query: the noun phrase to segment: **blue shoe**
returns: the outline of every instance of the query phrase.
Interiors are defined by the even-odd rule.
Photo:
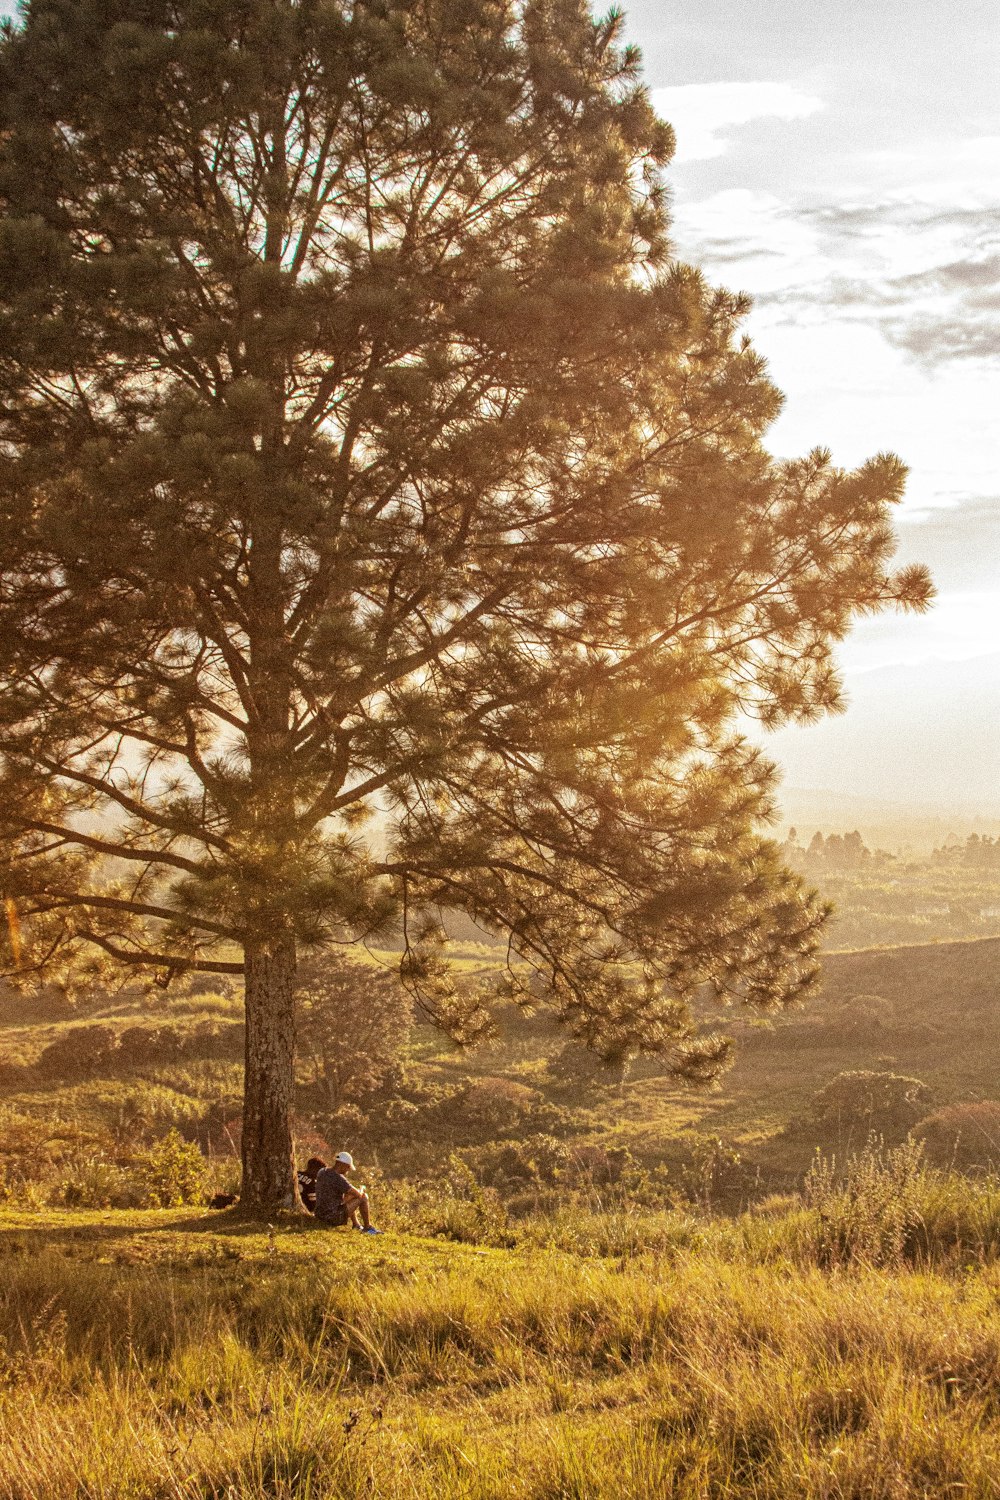
[[[367,1235],[380,1235],[385,1232],[371,1226],[361,1231]]]

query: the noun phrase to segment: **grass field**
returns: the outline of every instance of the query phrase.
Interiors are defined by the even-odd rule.
[[[972,1238],[948,1219],[948,1183],[939,1178],[937,1220],[927,1195],[906,1223],[923,1231],[905,1242],[853,1230],[834,1244],[827,1232],[847,1203],[777,1208],[740,1220],[703,1220],[677,1214],[589,1216],[527,1227],[513,1249],[457,1244],[396,1230],[377,1240],[293,1220],[265,1229],[189,1210],[139,1213],[3,1212],[0,1221],[0,1495],[6,1500],[322,1500],[335,1496],[414,1500],[646,1500],[650,1497],[848,1500],[994,1500],[1000,1484],[1000,1193],[962,1187]]]

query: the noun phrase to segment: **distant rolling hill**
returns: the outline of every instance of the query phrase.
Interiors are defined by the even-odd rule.
[[[830,954],[824,960],[822,1001],[834,1002],[859,994],[877,994],[890,1001],[901,1017],[917,1017],[945,1028],[1000,1019],[1000,937]]]
[[[808,1113],[814,1094],[839,1073],[867,1068],[918,1077],[932,1088],[934,1106],[1000,1096],[1000,938],[835,953],[824,958],[822,992],[802,1010],[777,1019],[769,1030],[736,1025],[737,1057],[718,1094],[704,1100],[698,1127],[741,1133],[747,1141]]]

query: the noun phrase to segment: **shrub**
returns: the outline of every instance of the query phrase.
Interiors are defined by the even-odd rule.
[[[886,1071],[859,1070],[840,1073],[815,1094],[813,1102],[813,1118],[823,1127],[837,1130],[842,1136],[856,1133],[865,1136],[874,1133],[899,1141],[920,1118],[930,1097],[930,1088],[919,1079]]]
[[[542,1096],[537,1090],[503,1077],[489,1076],[470,1082],[453,1101],[448,1101],[443,1111],[468,1134],[488,1138],[517,1132],[524,1121],[541,1102]]]
[[[147,1065],[176,1059],[180,1055],[182,1046],[180,1034],[173,1026],[151,1027],[133,1026],[124,1029],[119,1035],[114,1057],[116,1068],[126,1071]]]
[[[345,1103],[318,1122],[321,1126],[323,1135],[328,1140],[332,1139],[343,1142],[355,1142],[363,1135],[368,1124],[368,1115],[356,1104]],[[303,1147],[301,1135],[297,1134],[296,1139],[297,1149],[301,1155]]]
[[[547,1134],[533,1134],[513,1142],[494,1143],[467,1150],[463,1156],[483,1184],[509,1190],[514,1186],[524,1187],[551,1186],[565,1174],[570,1160],[570,1152],[562,1142]]]
[[[58,1182],[52,1196],[54,1202],[69,1207],[84,1208],[145,1207],[144,1194],[139,1184],[131,1178],[128,1168],[101,1150],[78,1155],[69,1163],[65,1164],[68,1170]]]
[[[53,1201],[67,1206],[83,1208],[141,1208],[176,1207],[203,1201],[206,1181],[206,1163],[195,1143],[186,1140],[174,1128],[147,1149],[134,1153],[117,1153],[105,1146],[94,1144],[86,1145],[66,1159],[51,1194]]]
[[[187,1095],[148,1080],[131,1078],[113,1081],[97,1080],[73,1090],[73,1097],[76,1107],[101,1120],[119,1148],[127,1151],[159,1137],[170,1127],[190,1128],[199,1111],[199,1103]]]
[[[418,1232],[435,1235],[461,1242],[506,1247],[515,1243],[504,1203],[496,1190],[482,1185],[471,1168],[456,1155],[451,1155],[444,1171],[431,1182],[416,1185],[405,1211],[409,1226]],[[397,1214],[403,1206],[400,1202],[396,1207]]]
[[[134,1158],[132,1169],[135,1174],[143,1179],[146,1200],[151,1206],[172,1207],[198,1202],[203,1197],[205,1177],[205,1161],[196,1143],[184,1139],[174,1128],[145,1152]]]
[[[581,1144],[570,1147],[568,1154],[571,1173],[580,1186],[596,1188],[616,1186],[620,1184],[626,1171],[635,1165],[632,1153],[626,1148],[611,1148],[590,1144]]]
[[[407,1132],[411,1131],[420,1114],[419,1106],[409,1100],[400,1098],[389,1101],[383,1113],[385,1123],[389,1130]]]
[[[900,1263],[907,1252],[913,1252],[915,1233],[921,1223],[925,1168],[920,1144],[911,1141],[888,1151],[873,1138],[863,1152],[849,1160],[843,1172],[838,1172],[836,1161],[818,1157],[806,1177],[805,1202],[814,1211],[815,1253],[821,1265],[861,1262],[875,1266],[891,1266]]]
[[[13,1060],[6,1056],[0,1056],[0,1087],[12,1092],[25,1086],[31,1076],[30,1071],[24,1064]]]
[[[243,1056],[245,1045],[245,1023],[241,1021],[219,1021],[210,1020],[201,1022],[189,1030],[183,1037],[183,1053],[186,1057],[204,1059],[240,1060]]]
[[[70,1147],[66,1139],[52,1139],[52,1125],[44,1129],[36,1117],[20,1113],[8,1106],[0,1109],[0,1197],[20,1197],[28,1185],[36,1184],[51,1176],[54,1166]]]
[[[921,1263],[961,1255],[991,1260],[1000,1251],[1000,1186],[994,1177],[975,1183],[955,1172],[937,1170],[926,1163],[921,1142],[911,1139],[890,1150],[874,1138],[860,1155],[849,1158],[842,1170],[835,1160],[818,1157],[804,1184],[808,1214],[798,1223],[791,1214],[784,1225],[808,1260],[827,1266],[858,1262],[887,1268],[904,1262]]]
[[[114,1029],[101,1025],[93,1025],[73,1028],[45,1047],[37,1058],[35,1066],[43,1076],[58,1079],[77,1079],[92,1076],[98,1069],[106,1065],[117,1043]]]
[[[1000,1101],[987,1100],[973,1103],[963,1103],[942,1108],[925,1117],[914,1126],[911,1134],[922,1143],[928,1160],[941,1167],[953,1167],[961,1171],[1000,1168]]]
[[[732,1206],[746,1200],[752,1186],[753,1170],[743,1160],[740,1153],[731,1145],[720,1138],[692,1131],[688,1137],[690,1155],[681,1170],[680,1179],[685,1194],[690,1201],[698,1204],[707,1211],[719,1206]]]
[[[859,994],[851,997],[827,1012],[826,1023],[828,1028],[847,1035],[860,1037],[875,1036],[892,1025],[894,1018],[894,1009],[890,1002],[881,996],[872,994]]]

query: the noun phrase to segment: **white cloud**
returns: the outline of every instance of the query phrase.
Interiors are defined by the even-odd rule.
[[[786,407],[768,435],[768,447],[786,457],[820,445],[831,447],[836,461],[849,467],[886,448],[899,453],[911,470],[905,507],[916,511],[939,505],[962,492],[988,494],[994,489],[1000,469],[996,416],[1000,403],[1000,366],[953,361],[933,369],[921,365],[887,342],[876,320],[844,319],[831,307],[824,316],[814,307],[762,308],[753,314],[747,327],[758,349],[768,358],[772,376],[787,396]]]
[[[790,205],[772,193],[746,188],[729,188],[702,198],[683,197],[674,202],[673,229],[679,253],[738,289],[749,289],[756,295],[785,288],[817,276],[817,263],[823,261],[817,227],[796,213]]]
[[[772,450],[785,455],[828,443],[839,462],[851,465],[888,446],[911,464],[908,506],[937,505],[960,493],[992,494],[1000,464],[996,411],[1000,402],[1000,360],[990,357],[1000,346],[1000,207],[940,207],[901,194],[781,196],[761,189],[731,187],[699,197],[687,194],[675,204],[674,233],[678,255],[703,267],[712,279],[752,294],[756,304],[747,327],[789,400],[768,440]]]
[[[727,151],[726,127],[738,127],[760,119],[796,120],[813,114],[825,108],[823,100],[786,82],[751,81],[747,82],[720,82],[661,88],[652,90],[652,101],[658,113],[673,125],[677,138],[676,161],[702,160],[723,155]]]

